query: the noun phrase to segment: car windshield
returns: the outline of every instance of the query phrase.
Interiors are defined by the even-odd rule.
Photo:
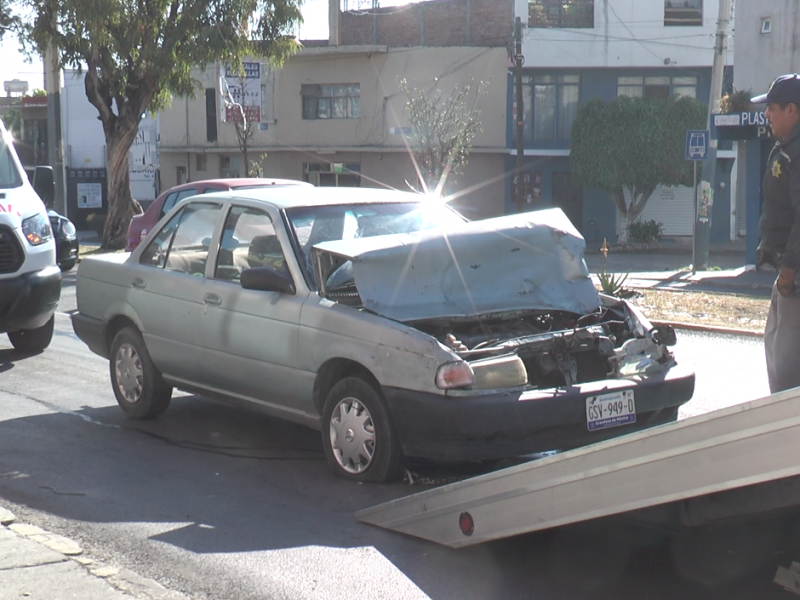
[[[13,150],[11,144],[11,136],[3,131],[0,135],[0,189],[20,187],[22,181],[12,154]]]
[[[393,234],[410,233],[457,223],[463,223],[466,219],[446,205],[439,202],[407,202],[403,203],[387,203],[300,207],[285,210],[288,220],[297,243],[299,263],[304,270],[307,281],[312,282],[312,286],[316,287],[315,277],[311,266],[310,253],[312,247],[323,242]]]

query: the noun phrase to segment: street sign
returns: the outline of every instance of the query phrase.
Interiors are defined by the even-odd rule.
[[[701,161],[706,159],[709,140],[709,130],[686,130],[685,160]]]

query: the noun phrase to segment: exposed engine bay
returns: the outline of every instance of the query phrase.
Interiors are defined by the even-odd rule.
[[[627,302],[605,297],[603,304],[596,313],[581,315],[563,312],[537,312],[491,315],[478,319],[457,319],[416,322],[409,324],[435,337],[471,365],[475,374],[475,389],[489,389],[523,386],[529,389],[543,389],[567,386],[598,380],[643,375],[667,370],[676,364],[667,346],[675,344],[675,333],[670,326],[654,328]]]

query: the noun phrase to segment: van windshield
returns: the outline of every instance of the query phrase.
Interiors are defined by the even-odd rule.
[[[14,150],[11,144],[11,137],[0,128],[0,189],[14,188],[22,185],[22,181],[13,154]]]

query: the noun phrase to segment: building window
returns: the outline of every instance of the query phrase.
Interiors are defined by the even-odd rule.
[[[594,28],[594,0],[528,0],[528,26],[532,28]]]
[[[761,34],[772,34],[772,17],[762,17],[761,20]]]
[[[651,97],[666,98],[671,95],[685,96],[693,98],[697,98],[697,77],[691,76],[670,77],[666,76],[634,76],[632,77],[618,77],[617,90],[617,96],[640,97]]]
[[[702,0],[665,0],[664,21],[664,26],[702,26]]]
[[[304,180],[318,187],[360,187],[360,164],[348,163],[304,163]]]
[[[524,105],[523,126],[523,141],[528,142],[566,141],[570,139],[571,130],[578,104],[580,75],[523,75],[523,101]]]
[[[360,118],[360,84],[342,84],[340,85],[302,85],[301,92],[303,100],[303,119],[337,119]]]
[[[217,92],[215,88],[208,88],[205,90],[206,100],[206,118],[207,140],[209,142],[217,142],[217,123],[216,94]]]
[[[207,154],[196,154],[196,171],[207,171]]]
[[[240,177],[240,160],[238,156],[221,156],[221,178],[236,178]]]

